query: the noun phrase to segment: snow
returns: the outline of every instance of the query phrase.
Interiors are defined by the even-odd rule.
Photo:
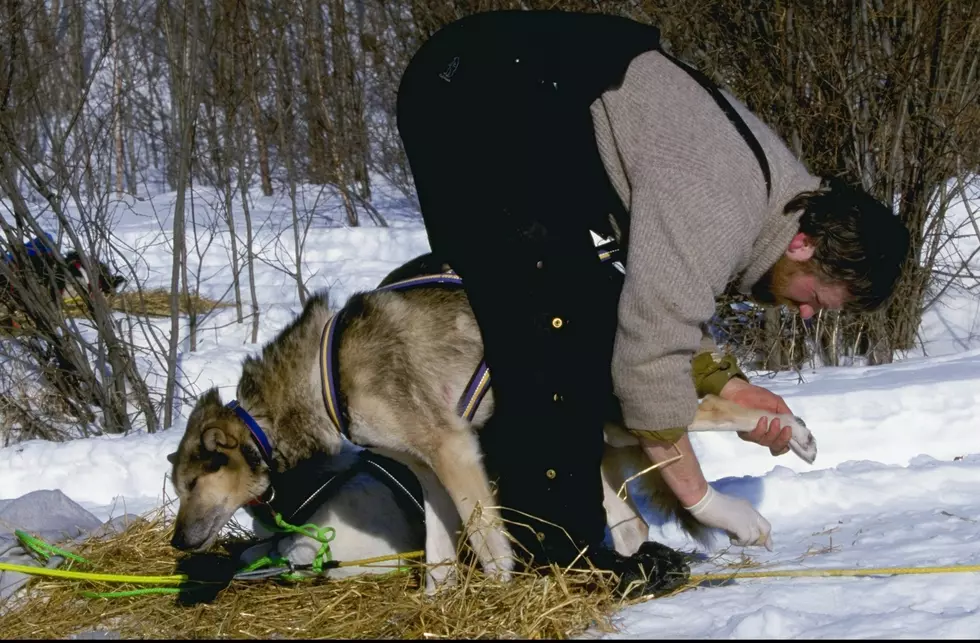
[[[754,569],[864,568],[980,564],[980,550],[974,545],[980,521],[980,356],[980,298],[966,287],[951,289],[926,318],[921,329],[924,349],[888,366],[816,369],[753,379],[783,396],[816,436],[820,453],[812,466],[789,454],[775,459],[766,450],[727,433],[700,433],[691,435],[705,474],[718,490],[749,499],[773,525],[774,552],[730,546],[725,538],[717,538],[693,572],[706,573],[728,570],[728,565],[751,559]],[[234,308],[217,310],[202,321],[195,353],[185,343],[180,362],[182,396],[175,427],[161,432],[87,438],[60,444],[35,440],[0,449],[0,498],[14,498],[37,489],[60,489],[101,519],[153,509],[172,496],[165,456],[176,448],[195,395],[214,385],[230,400],[244,357],[257,351],[300,311],[292,263],[291,205],[286,197],[253,195],[251,201],[257,261],[255,278],[262,317],[258,344],[250,344],[250,323],[236,324]],[[974,638],[980,634],[980,595],[975,572],[920,576],[752,579],[699,589],[625,608],[615,619],[621,631],[604,637],[765,638]],[[354,291],[372,288],[387,272],[429,248],[425,231],[410,202],[393,192],[375,201],[392,226],[347,228],[334,195],[310,188],[301,191],[299,208],[309,226],[304,244],[303,275],[310,289],[329,288],[333,306],[340,306]],[[168,285],[172,258],[169,212],[176,195],[166,194],[149,199],[114,202],[111,214],[115,239],[142,273],[145,288]],[[195,254],[191,235],[189,274],[200,276],[200,294],[230,300],[229,237],[213,207],[221,195],[199,190],[194,193],[201,258]],[[662,525],[652,516],[651,538],[690,550],[695,547],[674,525]],[[155,396],[163,390],[164,364],[148,352],[139,363]],[[157,339],[151,341],[145,328],[136,328],[136,339],[146,347],[165,346],[170,321],[152,322]],[[240,249],[246,232],[239,201],[235,213]],[[247,305],[248,281],[243,275],[242,286]]]

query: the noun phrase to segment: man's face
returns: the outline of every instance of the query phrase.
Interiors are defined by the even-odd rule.
[[[797,309],[804,320],[808,319],[822,309],[841,309],[848,298],[846,286],[840,283],[830,282],[818,271],[811,258],[800,260],[794,259],[787,253],[752,287],[752,298],[760,303],[774,305],[783,305]]]

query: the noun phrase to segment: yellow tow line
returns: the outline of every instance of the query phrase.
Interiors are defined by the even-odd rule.
[[[78,572],[65,570],[45,568],[7,563],[0,563],[0,571],[8,571],[19,572],[31,575],[77,580],[86,580],[100,582],[111,582],[162,585],[176,585],[190,580],[186,575],[152,576],[105,574],[86,572]]]
[[[73,580],[86,580],[95,582],[145,584],[158,585],[177,585],[187,582],[194,582],[201,583],[206,581],[193,580],[183,574],[160,576],[105,574],[89,572],[80,572],[31,566],[0,562],[0,571],[20,572],[28,575],[43,576]],[[424,554],[424,550],[420,550],[406,553],[339,562],[336,566],[341,567],[359,566],[399,559],[421,558]]]
[[[755,578],[808,577],[851,577],[901,575],[909,575],[980,572],[980,565],[952,565],[950,566],[915,567],[845,568],[757,571],[735,571],[727,573],[721,573],[692,575],[689,580],[693,583]]]
[[[721,573],[690,575],[689,582],[693,584],[704,582],[766,578],[807,577],[850,577],[966,573],[980,572],[980,565],[952,565],[948,566],[857,568],[844,568],[756,571],[736,571]],[[98,582],[164,585],[177,585],[192,580],[185,575],[150,576],[107,574],[61,570],[6,563],[0,563],[0,571],[12,571],[33,575],[75,580],[85,580]],[[338,566],[345,567],[370,564],[390,560],[420,557],[424,552],[418,551],[402,554],[341,562]]]

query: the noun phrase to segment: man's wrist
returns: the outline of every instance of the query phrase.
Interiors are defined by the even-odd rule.
[[[700,499],[692,505],[682,502],[682,506],[695,517],[704,510],[711,501],[711,497],[716,493],[710,485],[707,485],[706,489]]]
[[[746,380],[741,378],[731,378],[721,389],[717,395],[722,398],[730,400],[734,395],[743,390],[754,386]]]
[[[702,478],[694,483],[673,491],[684,508],[696,506],[707,497],[711,488],[707,481]]]

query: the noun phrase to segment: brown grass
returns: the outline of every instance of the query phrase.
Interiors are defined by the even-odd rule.
[[[121,598],[86,598],[80,593],[128,590],[137,586],[51,579],[32,579],[17,608],[0,616],[0,638],[63,638],[80,632],[106,630],[117,632],[124,638],[369,638],[386,639],[481,638],[566,639],[592,628],[606,632],[613,631],[610,616],[628,603],[614,597],[612,579],[595,571],[557,572],[549,576],[520,572],[510,584],[492,582],[471,566],[458,566],[459,584],[430,598],[420,589],[421,565],[412,571],[381,575],[367,574],[343,579],[234,581],[217,590],[217,596],[193,605],[193,594],[154,594]],[[191,572],[193,556],[178,560],[169,544],[172,527],[161,509],[128,526],[123,533],[85,543],[76,551],[91,562],[91,571],[118,574],[163,575],[185,572],[198,579],[207,572]],[[211,569],[222,566],[233,572],[236,564],[228,553],[242,547],[241,538],[223,543],[224,557],[210,556]],[[88,572],[87,567],[74,564],[71,569]]]
[[[132,315],[159,317],[170,317],[170,292],[163,287],[139,292],[127,291],[107,298],[107,302],[112,310]],[[218,309],[232,307],[231,303],[211,299],[194,294],[187,298],[179,297],[179,311],[185,315],[193,311],[200,315],[207,314]],[[30,322],[24,314],[19,311],[13,311],[9,316],[19,327],[11,327],[5,322],[0,329],[0,333],[12,336],[18,336],[29,332],[32,327]],[[62,308],[66,317],[87,317],[88,313],[83,303],[76,298],[65,298]]]
[[[108,302],[113,310],[130,314],[169,317],[170,313],[170,291],[164,288],[145,289],[141,292],[127,291],[108,298]],[[189,298],[190,302],[183,295],[179,299],[179,306],[181,314],[189,314],[193,310],[198,314],[204,314],[219,308],[232,307],[231,303],[215,301],[192,293]],[[84,307],[77,300],[67,299],[63,302],[65,314],[71,316],[82,316],[86,314]]]

